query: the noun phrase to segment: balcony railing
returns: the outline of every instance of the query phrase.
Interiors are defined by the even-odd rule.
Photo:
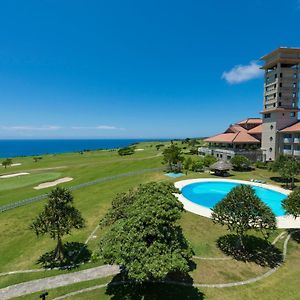
[[[294,155],[296,156],[300,156],[300,150],[294,150]]]
[[[284,149],[283,152],[285,155],[292,155],[292,150]]]

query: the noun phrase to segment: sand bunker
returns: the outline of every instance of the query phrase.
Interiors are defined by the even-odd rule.
[[[136,149],[134,150],[136,151],[144,151],[144,149],[140,148]]]
[[[35,187],[33,188],[37,190],[46,188],[55,186],[61,183],[63,183],[68,182],[73,180],[73,178],[69,177],[65,177],[54,181],[42,183]]]
[[[20,163],[14,163],[10,165],[12,166],[11,167],[23,165]]]
[[[10,178],[20,176],[28,175],[31,173],[23,172],[21,173],[17,173],[5,175],[0,176],[0,178]]]

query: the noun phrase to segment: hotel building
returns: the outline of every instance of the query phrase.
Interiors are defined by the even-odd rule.
[[[261,60],[265,62],[262,68],[265,72],[264,79],[264,98],[263,103],[262,118],[249,118],[229,126],[223,133],[204,139],[208,143],[208,147],[199,147],[199,154],[211,154],[220,159],[229,159],[235,155],[239,154],[247,157],[252,160],[274,161],[281,154],[300,157],[300,123],[298,116],[300,58],[300,48],[287,48],[281,47],[262,57]]]

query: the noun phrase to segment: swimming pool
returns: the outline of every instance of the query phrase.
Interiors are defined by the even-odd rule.
[[[181,192],[184,197],[190,201],[197,204],[211,209],[216,204],[220,201],[235,187],[242,184],[242,183],[227,181],[206,181],[204,182],[197,182],[186,185],[182,187]],[[255,191],[256,195],[266,204],[272,209],[273,213],[277,216],[284,216],[285,212],[281,204],[282,200],[288,196],[277,191],[259,186],[251,185]]]

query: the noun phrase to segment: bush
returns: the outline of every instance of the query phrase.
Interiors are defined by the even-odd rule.
[[[134,154],[135,150],[134,147],[125,147],[123,148],[122,148],[118,150],[118,154],[121,156],[130,155]]]
[[[255,167],[261,169],[267,169],[267,167],[268,167],[266,162],[258,161],[255,162]]]
[[[251,167],[250,168],[251,163],[250,163],[249,159],[244,156],[240,155],[235,155],[231,160],[231,164],[232,164],[234,169],[238,171],[246,171],[250,169]]]
[[[216,162],[217,162],[217,158],[215,156],[211,155],[205,155],[203,159],[203,163],[205,167],[209,167]]]
[[[204,170],[204,161],[202,160],[198,160],[200,159],[193,161],[191,166],[191,170],[195,172],[203,172]]]

